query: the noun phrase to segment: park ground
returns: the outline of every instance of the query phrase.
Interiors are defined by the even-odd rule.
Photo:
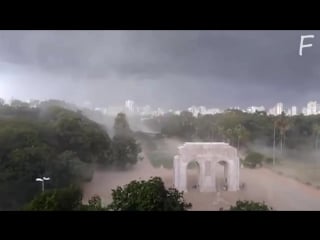
[[[274,171],[268,168],[250,169],[242,168],[240,171],[240,182],[245,183],[245,188],[237,192],[228,192],[222,191],[218,193],[201,193],[196,189],[190,187],[188,192],[184,193],[185,199],[193,205],[192,210],[205,211],[215,211],[221,208],[227,209],[238,200],[248,200],[264,202],[276,210],[320,210],[320,190],[310,185],[304,183],[294,178],[288,177],[283,174],[284,170],[279,175],[279,171]],[[133,180],[146,180],[153,176],[158,176],[162,178],[168,188],[173,186],[173,169],[157,168],[153,167],[145,156],[144,159],[138,163],[131,169],[127,171],[96,171],[91,182],[84,185],[84,201],[96,194],[100,195],[105,204],[109,204],[112,200],[111,191],[118,186],[122,186]],[[188,187],[197,183],[197,171],[191,168],[188,172]],[[218,175],[222,178],[222,174]]]

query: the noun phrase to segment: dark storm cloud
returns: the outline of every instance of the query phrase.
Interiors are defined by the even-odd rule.
[[[52,97],[81,102],[88,100],[98,105],[121,104],[127,99],[132,99],[141,104],[177,108],[184,108],[193,104],[219,107],[257,105],[263,104],[269,106],[278,101],[282,101],[287,104],[302,104],[311,99],[320,100],[320,67],[320,38],[317,31],[171,31],[0,31],[0,94],[10,97],[35,98],[35,97],[48,98]],[[298,55],[301,34],[315,34],[315,39],[305,41],[314,43],[312,48],[305,48],[303,56]]]

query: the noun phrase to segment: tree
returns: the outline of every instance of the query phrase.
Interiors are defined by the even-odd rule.
[[[109,166],[112,162],[112,142],[104,128],[100,125],[88,119],[79,112],[76,112],[55,106],[47,106],[43,108],[38,107],[34,108],[13,107],[8,105],[0,108],[0,203],[0,210],[16,210],[32,200],[41,190],[35,179],[42,176],[50,177],[52,180],[47,183],[46,190],[64,188],[72,184],[77,185],[90,180],[97,165]]]
[[[105,211],[108,209],[104,207],[103,208],[101,197],[97,195],[95,195],[89,199],[88,203],[87,205],[83,204],[80,206],[80,210],[83,211]]]
[[[67,211],[78,210],[81,208],[82,194],[80,188],[74,187],[70,187],[70,188],[50,190],[44,192],[34,198],[25,208],[25,210],[42,211]]]
[[[225,134],[228,139],[229,144],[232,145],[233,145],[233,141],[232,140],[234,136],[234,131],[230,128],[228,128],[225,132]]]
[[[138,156],[141,151],[141,147],[136,141],[131,130],[126,118],[126,115],[120,112],[115,119],[114,127],[115,133],[112,143],[112,161],[115,166],[121,169],[126,169],[127,165],[131,165],[135,164],[138,160]]]
[[[14,98],[11,102],[11,106],[17,108],[23,108],[23,107],[25,108],[29,107],[29,104],[25,102],[15,99]]]
[[[123,113],[118,113],[115,119],[114,126],[114,135],[119,136],[131,136],[132,134],[132,130],[131,130],[125,114]]]
[[[38,195],[28,204],[24,208],[24,210],[33,211],[80,211],[78,210],[85,211],[104,211],[107,209],[102,206],[102,202],[100,196],[96,195],[89,199],[88,204],[82,204],[82,193],[81,189],[77,187],[72,186],[70,187],[61,189],[49,190],[42,193]]]
[[[147,181],[133,181],[128,184],[123,187],[125,188],[119,187],[112,191],[112,195],[113,201],[107,208],[114,211],[185,211],[192,207],[191,203],[186,203],[183,197],[183,192],[180,192],[173,188],[166,189],[163,182],[161,178],[157,177],[154,177]]]
[[[262,166],[262,162],[264,158],[265,157],[261,154],[256,152],[249,152],[249,153],[244,160],[244,166],[252,168],[254,168],[258,165]]]
[[[196,134],[197,136],[197,129],[195,123],[195,119],[192,113],[188,111],[182,111],[180,114],[181,124],[179,132],[180,132],[180,136],[187,140],[192,140],[193,136],[194,138]]]
[[[235,130],[234,131],[237,137],[237,148],[239,151],[241,142],[242,141],[248,138],[248,131],[242,126],[244,125],[238,124],[235,128]]]
[[[284,115],[283,113],[277,121],[276,120],[276,125],[279,129],[280,133],[280,150],[281,154],[283,152],[283,148],[285,137],[285,135],[287,131],[289,128],[289,123],[287,119]]]
[[[313,130],[312,128],[313,132],[314,136],[315,134],[315,145],[314,145],[316,150],[318,150],[318,141],[320,133],[320,124],[317,124],[317,123],[313,125]]]
[[[139,158],[139,153],[141,152],[141,148],[139,144],[137,144],[136,140],[132,137],[118,136],[114,136],[112,144],[113,158],[113,165],[121,169],[125,169],[128,165],[132,165],[136,164]]]
[[[5,104],[5,100],[1,98],[0,99],[0,106],[3,106]]]
[[[267,206],[264,202],[262,203],[251,201],[237,201],[235,206],[231,206],[229,210],[230,211],[271,211],[273,210],[272,207]]]

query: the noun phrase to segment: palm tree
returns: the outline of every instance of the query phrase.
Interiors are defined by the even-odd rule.
[[[225,141],[225,139],[224,128],[222,126],[218,125],[217,126],[217,131],[218,135],[221,140],[221,141]]]
[[[273,167],[275,164],[275,153],[276,141],[275,137],[276,139],[276,130],[277,122],[275,119],[273,122]]]
[[[230,128],[229,127],[226,131],[226,135],[228,139],[230,145],[232,145],[233,141],[232,141],[234,134],[233,130]]]
[[[314,136],[315,134],[315,149],[318,150],[318,143],[320,132],[320,124],[314,124],[312,129],[313,131]]]
[[[280,151],[282,154],[283,150],[283,146],[284,138],[286,132],[289,128],[289,124],[285,116],[284,115],[283,113],[280,118],[275,122],[277,128],[279,128],[280,136]]]
[[[237,137],[237,148],[239,151],[241,140],[242,140],[246,138],[248,134],[247,130],[242,126],[244,125],[239,124],[235,127],[234,131]]]

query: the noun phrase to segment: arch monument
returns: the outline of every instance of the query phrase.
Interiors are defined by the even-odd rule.
[[[217,164],[221,164],[224,165],[224,176],[227,181],[227,191],[239,191],[239,178],[240,166],[239,159],[236,148],[232,147],[228,143],[220,142],[187,142],[178,148],[179,152],[174,158],[174,187],[180,191],[187,192],[187,167],[190,162],[194,161],[198,163],[200,168],[199,179],[199,188],[200,192],[213,192],[217,191],[216,184],[216,174]]]

